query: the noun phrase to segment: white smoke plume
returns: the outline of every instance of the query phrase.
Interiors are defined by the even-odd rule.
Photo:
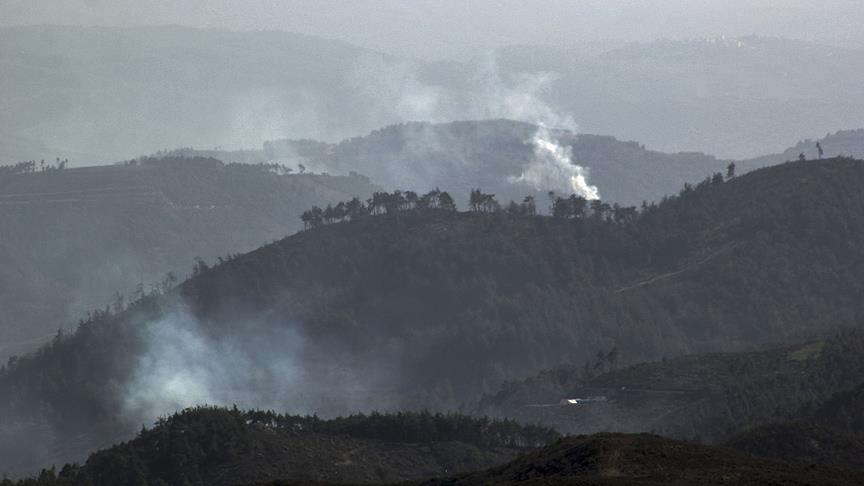
[[[526,183],[538,190],[550,190],[566,193],[574,193],[588,200],[601,199],[597,186],[590,185],[587,180],[587,169],[572,162],[572,148],[568,146],[563,146],[552,136],[547,128],[541,125],[531,140],[534,147],[534,158],[523,170],[522,174],[518,177],[512,176],[507,179],[512,183]]]
[[[334,415],[375,408],[386,409],[393,406],[376,383],[388,379],[372,363],[358,370],[343,366],[333,359],[319,359],[295,326],[285,326],[280,323],[253,319],[232,323],[229,328],[217,328],[201,322],[179,304],[175,309],[158,320],[143,324],[145,348],[143,354],[136,358],[132,377],[121,386],[120,393],[124,417],[144,422],[196,405],[214,405],[269,409],[301,414]]]
[[[470,79],[467,99],[445,99],[441,91],[421,84],[416,77],[401,74],[399,85],[403,87],[398,105],[402,110],[401,115],[409,117],[413,115],[428,121],[444,121],[458,119],[484,119],[505,118],[537,125],[538,129],[529,141],[533,148],[534,157],[523,166],[521,175],[508,177],[509,183],[525,183],[540,191],[552,190],[565,193],[574,193],[591,200],[600,198],[599,189],[588,182],[589,169],[573,162],[572,147],[562,145],[550,129],[564,130],[574,133],[578,131],[578,126],[572,115],[560,113],[542,98],[543,92],[550,89],[560,76],[553,72],[519,73],[506,79],[502,76],[494,52],[478,60],[478,69]],[[418,107],[414,110],[405,110],[405,107]]]

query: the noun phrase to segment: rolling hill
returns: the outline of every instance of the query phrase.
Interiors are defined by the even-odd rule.
[[[344,222],[321,225],[214,266],[200,262],[189,280],[120,309],[96,313],[72,335],[59,338],[35,354],[17,359],[0,376],[0,428],[8,438],[26,437],[34,449],[55,451],[61,461],[71,456],[62,446],[74,437],[92,445],[111,443],[157,415],[199,403],[232,404],[335,415],[370,409],[452,409],[497,389],[501,383],[567,362],[581,363],[601,352],[623,364],[700,352],[737,351],[824,337],[843,327],[855,327],[864,311],[860,300],[864,237],[864,163],[841,158],[785,164],[729,179],[713,177],[638,213],[599,202],[580,207],[576,198],[559,200],[556,216],[539,216],[523,210],[491,211],[491,205],[467,213],[389,202]],[[726,433],[722,423],[708,430]],[[88,450],[78,445],[72,455]]]
[[[651,435],[598,434],[594,436],[582,436],[566,438],[539,451],[528,454],[502,466],[484,471],[448,479],[428,481],[427,485],[475,485],[498,484],[553,485],[609,485],[632,484],[661,485],[724,485],[728,484],[751,485],[775,484],[792,485],[822,484],[829,485],[851,485],[864,483],[864,473],[811,465],[797,465],[754,458],[728,449],[684,443]]]
[[[356,196],[366,197],[376,189],[367,178],[280,174],[272,166],[228,164],[205,158],[143,159],[132,164],[15,173],[0,170],[0,260],[0,307],[0,362],[12,355],[31,351],[94,309],[116,304],[115,292],[132,297],[151,291],[151,285],[164,283],[167,272],[174,272],[169,285],[183,279],[198,257],[210,260],[239,251],[247,251],[301,228],[298,215],[310,205],[320,205]]]
[[[112,486],[118,484],[260,485],[279,486],[306,484],[404,484],[445,485],[506,484],[724,484],[843,485],[864,484],[864,473],[829,466],[762,459],[726,448],[676,441],[652,435],[602,434],[569,437],[557,440],[553,432],[539,428],[450,415],[411,414],[356,416],[326,421],[315,418],[199,407],[162,419],[151,429],[143,429],[135,439],[92,454],[84,464],[45,469],[36,477],[16,482],[5,480],[2,486]]]
[[[435,415],[424,413],[358,415],[329,420],[256,411],[199,407],[161,419],[150,429],[143,429],[135,439],[92,454],[83,465],[67,465],[61,469],[41,473],[39,485],[81,485],[104,486],[147,484],[231,485],[287,478],[299,482],[324,482],[391,483],[483,469],[509,461],[521,453],[542,447],[559,437],[548,429],[521,426],[511,422],[477,419],[456,415]]]
[[[613,366],[608,360],[550,370],[524,381],[509,384],[502,391],[481,400],[478,412],[511,417],[530,423],[543,423],[565,433],[591,433],[600,431],[655,432],[667,436],[719,443],[735,436],[730,443],[752,452],[757,451],[761,442],[773,458],[782,455],[765,440],[769,436],[793,449],[795,443],[781,436],[799,436],[797,448],[803,451],[810,441],[829,443],[830,434],[821,431],[864,437],[860,411],[864,403],[860,396],[864,363],[861,358],[864,334],[857,330],[822,341],[763,351],[690,355],[609,370]],[[562,405],[561,399],[598,397],[604,400]],[[830,448],[825,447],[823,461],[830,455]],[[791,425],[790,421],[800,422],[802,426]]]
[[[508,120],[484,120],[446,123],[409,123],[384,127],[365,136],[347,139],[337,144],[316,143],[306,140],[280,140],[267,142],[264,146],[265,158],[293,165],[301,163],[312,171],[336,174],[362,173],[386,189],[408,189],[421,192],[437,185],[457,196],[467,195],[472,187],[481,187],[497,196],[500,201],[520,200],[529,193],[539,200],[548,201],[546,194],[549,190],[567,194],[575,191],[570,178],[577,173],[568,167],[575,163],[586,168],[587,184],[596,185],[603,200],[626,205],[635,205],[677,192],[684,183],[702,179],[708,175],[725,169],[727,162],[699,153],[668,154],[649,150],[635,142],[620,141],[608,136],[577,134],[564,130],[539,131],[536,125]],[[539,135],[562,148],[562,159],[537,144]]]

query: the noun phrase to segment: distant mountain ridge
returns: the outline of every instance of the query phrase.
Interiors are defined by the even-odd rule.
[[[429,62],[392,56],[334,41],[284,32],[242,32],[174,27],[148,27],[124,29],[33,26],[0,28],[0,64],[7,75],[0,79],[0,162],[68,156],[72,165],[106,163],[177,146],[248,148],[278,138],[309,138],[333,141],[395,123],[509,117],[533,123],[570,115],[583,132],[608,134],[669,152],[701,150],[725,158],[746,158],[779,150],[781,140],[794,140],[802,134],[864,126],[861,52],[781,39],[751,38],[688,42],[667,41],[633,45],[569,49],[519,45],[463,62]]]

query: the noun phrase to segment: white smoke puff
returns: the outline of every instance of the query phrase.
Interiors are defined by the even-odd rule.
[[[540,126],[531,141],[534,147],[534,156],[518,177],[512,176],[507,179],[512,183],[528,183],[538,190],[551,190],[567,193],[574,193],[588,200],[600,199],[598,187],[589,184],[587,180],[587,169],[572,162],[572,149],[568,146],[562,146],[550,134],[547,128]]]
[[[545,71],[531,73],[521,72],[508,76],[506,80],[502,77],[495,54],[491,53],[479,60],[478,69],[472,77],[473,85],[470,118],[503,118],[573,131],[579,129],[572,116],[560,113],[541,98],[543,92],[549,89],[561,76],[557,73]]]
[[[217,337],[208,334],[191,314],[182,309],[173,312],[156,321],[145,324],[144,334],[147,347],[136,363],[134,375],[124,387],[123,404],[126,415],[151,420],[163,415],[192,406],[202,404],[249,407],[286,407],[297,403],[289,394],[303,387],[297,386],[303,379],[303,369],[293,358],[299,347],[299,340],[295,333],[281,329],[266,328],[245,323],[238,324],[230,336]]]

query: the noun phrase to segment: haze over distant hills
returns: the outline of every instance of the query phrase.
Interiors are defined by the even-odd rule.
[[[503,117],[609,135],[665,151],[702,151],[722,157],[744,158],[779,151],[783,141],[864,124],[863,55],[858,51],[776,39],[752,38],[614,45],[599,49],[527,47],[506,48],[465,62],[426,62],[389,56],[339,42],[282,32],[237,32],[174,27],[118,29],[39,26],[0,28],[0,64],[5,74],[0,80],[0,161],[70,158],[73,165],[113,161],[176,146],[255,148],[265,140],[309,138],[331,141],[362,134],[392,123],[421,120],[444,121]]]

